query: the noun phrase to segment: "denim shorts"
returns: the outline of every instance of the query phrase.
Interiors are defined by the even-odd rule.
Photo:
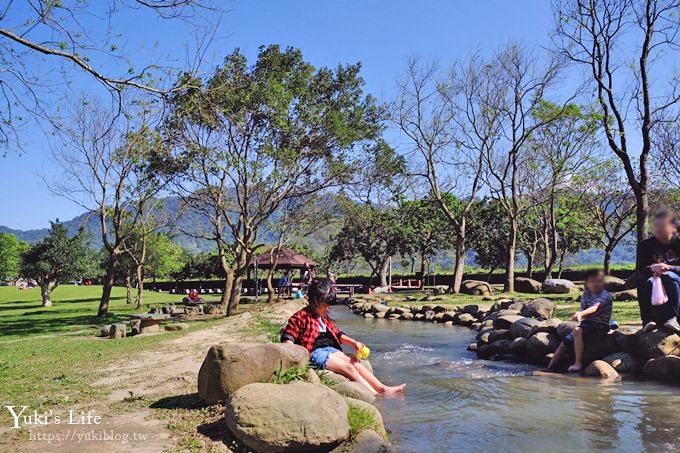
[[[582,336],[584,340],[592,339],[606,335],[609,331],[610,327],[605,325],[589,323],[581,324],[580,327],[582,330]],[[564,344],[570,348],[574,347],[573,346],[574,340],[574,335],[571,331],[563,340]]]
[[[327,346],[329,347],[325,347],[314,349],[310,355],[310,361],[312,365],[319,369],[325,369],[325,367],[329,357],[333,354],[337,352],[341,352],[340,350],[331,346]]]

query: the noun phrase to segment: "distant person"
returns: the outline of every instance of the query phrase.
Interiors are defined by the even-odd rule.
[[[317,368],[332,371],[362,384],[374,394],[395,395],[403,392],[405,385],[393,386],[387,386],[380,381],[355,357],[351,357],[342,352],[341,344],[349,345],[358,352],[364,348],[364,344],[351,338],[336,327],[332,319],[329,315],[330,302],[335,299],[335,292],[332,283],[327,279],[313,281],[310,285],[307,298],[308,305],[291,316],[284,329],[281,338],[281,343],[293,343],[303,346],[309,351],[311,364]]]
[[[188,294],[183,300],[185,303],[192,304],[196,304],[203,303],[203,300],[196,289],[192,289]]]
[[[285,271],[282,276],[279,280],[278,285],[278,291],[279,297],[284,296],[282,297],[287,297],[289,294],[290,287],[290,283],[288,271]]]
[[[313,278],[313,272],[311,268],[307,262],[305,262],[304,265],[303,270],[302,277],[301,281],[303,285],[309,285],[311,282]]]
[[[665,209],[657,212],[653,219],[653,235],[638,244],[636,267],[637,277],[638,299],[644,332],[648,332],[660,325],[673,332],[680,332],[680,325],[677,318],[680,313],[680,239],[678,232],[678,219],[672,210]],[[652,283],[655,276],[659,277],[667,297],[666,303],[659,305],[652,305]]]
[[[331,283],[335,285],[336,283],[336,279],[335,275],[331,272],[330,267],[326,272],[328,280],[332,282]]]
[[[573,319],[580,323],[570,334],[565,337],[551,359],[548,369],[554,369],[566,350],[573,350],[575,361],[568,369],[569,372],[580,372],[583,364],[583,352],[585,342],[595,341],[609,332],[613,306],[613,296],[605,290],[605,274],[601,269],[587,271],[585,277],[585,290],[581,298],[580,310],[573,315]]]

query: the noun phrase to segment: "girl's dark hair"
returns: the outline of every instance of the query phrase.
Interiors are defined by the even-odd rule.
[[[336,298],[336,293],[332,283],[329,279],[325,278],[323,279],[313,279],[309,287],[307,295],[309,306],[315,308],[322,304],[330,304],[334,302]]]
[[[672,209],[668,208],[663,209],[659,210],[654,214],[654,219],[668,219],[671,223],[675,225],[676,228],[680,229],[680,220]]]

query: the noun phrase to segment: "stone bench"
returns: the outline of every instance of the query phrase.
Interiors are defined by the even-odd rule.
[[[158,313],[145,313],[141,314],[134,314],[129,317],[133,335],[156,332],[160,331],[160,327],[163,320],[171,319],[171,315]]]

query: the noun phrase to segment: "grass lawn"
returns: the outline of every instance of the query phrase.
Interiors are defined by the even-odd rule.
[[[13,404],[29,405],[36,409],[46,409],[67,403],[71,404],[99,398],[98,391],[89,385],[98,369],[106,364],[144,350],[168,339],[183,335],[188,331],[175,332],[158,335],[133,337],[122,341],[109,341],[95,337],[102,325],[125,319],[132,313],[145,311],[151,306],[180,301],[183,296],[151,292],[145,292],[145,309],[135,309],[133,305],[126,305],[125,288],[114,288],[110,305],[110,315],[107,319],[96,318],[101,286],[61,286],[54,291],[52,307],[41,307],[39,289],[19,290],[13,287],[0,287],[0,386],[3,390],[0,394],[0,405]],[[219,323],[221,319],[191,324],[206,327]],[[209,301],[218,296],[208,296]]]

